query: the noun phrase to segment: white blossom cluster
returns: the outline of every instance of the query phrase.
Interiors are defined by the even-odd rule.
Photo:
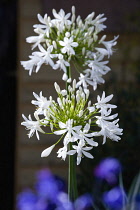
[[[33,93],[36,100],[32,100],[31,103],[35,105],[37,109],[34,113],[35,120],[32,120],[31,115],[27,118],[23,115],[24,120],[21,124],[30,132],[28,133],[29,139],[35,132],[38,139],[39,139],[39,132],[46,134],[44,130],[48,125],[50,128],[50,132],[56,135],[62,135],[57,142],[42,152],[41,157],[47,157],[55,146],[57,144],[61,141],[63,141],[63,147],[59,149],[57,153],[59,158],[66,159],[67,155],[72,155],[77,154],[77,165],[79,165],[81,161],[82,157],[94,158],[89,152],[93,147],[97,147],[98,143],[93,139],[99,136],[103,136],[103,143],[106,143],[106,138],[110,138],[111,140],[116,141],[120,140],[120,135],[122,135],[122,130],[118,124],[117,114],[111,114],[112,110],[117,106],[109,103],[108,102],[112,99],[113,95],[105,96],[105,92],[103,92],[102,97],[98,96],[96,104],[91,104],[91,101],[88,100],[89,96],[89,90],[81,87],[81,86],[77,88],[76,80],[73,80],[72,84],[68,86],[68,90],[61,90],[57,83],[54,84],[56,91],[58,95],[57,101],[54,101],[51,97],[48,99],[42,95],[42,91],[38,96],[36,93]],[[68,146],[71,144],[72,145],[72,149]],[[93,125],[95,130],[93,132]]]
[[[28,61],[22,61],[21,63],[25,69],[29,71],[29,75],[31,75],[33,71],[38,72],[42,64],[50,65],[54,70],[59,69],[63,70],[63,80],[67,80],[67,67],[71,66],[71,61],[74,65],[76,70],[80,73],[78,85],[83,85],[86,89],[88,85],[92,85],[94,90],[96,90],[98,84],[104,83],[103,75],[104,75],[111,70],[107,65],[109,61],[108,62],[108,58],[112,55],[113,51],[113,47],[116,45],[118,36],[114,37],[114,39],[110,41],[106,41],[106,35],[102,35],[99,39],[99,33],[103,31],[107,27],[103,24],[106,19],[103,14],[99,14],[96,18],[94,11],[86,17],[83,21],[80,16],[76,17],[75,12],[75,8],[73,5],[71,13],[65,14],[64,10],[62,9],[57,13],[54,8],[52,11],[54,17],[52,20],[46,13],[43,18],[39,13],[37,17],[40,23],[34,25],[34,32],[38,35],[34,36],[31,36],[26,39],[27,42],[32,44],[32,50],[34,50],[30,56]]]

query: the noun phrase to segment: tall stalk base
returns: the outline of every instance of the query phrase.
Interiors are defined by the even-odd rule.
[[[78,193],[77,192],[77,184],[76,175],[75,160],[75,156],[73,155],[69,155],[69,167],[68,182],[68,191],[69,201],[75,201],[77,197]],[[72,145],[73,144],[69,143],[69,149],[71,150]]]

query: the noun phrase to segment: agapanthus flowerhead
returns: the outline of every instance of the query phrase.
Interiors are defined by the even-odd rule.
[[[67,90],[61,90],[57,83],[54,84],[57,94],[58,94],[57,101],[53,100],[50,96],[49,100],[40,93],[40,95],[33,93],[37,101],[33,100],[32,104],[36,105],[36,109],[35,114],[36,121],[32,121],[31,117],[28,119],[23,115],[25,121],[21,123],[29,130],[29,137],[36,133],[38,140],[39,138],[38,132],[45,133],[45,127],[49,126],[52,133],[60,137],[55,144],[46,149],[42,152],[41,157],[47,157],[52,151],[56,144],[63,140],[63,147],[59,149],[57,153],[59,157],[65,160],[68,155],[72,155],[77,154],[77,165],[80,165],[81,159],[85,156],[92,159],[93,157],[89,152],[93,147],[97,147],[98,143],[94,140],[98,136],[103,136],[103,143],[105,143],[107,137],[115,141],[120,140],[120,135],[122,135],[122,129],[120,129],[118,123],[117,114],[111,115],[112,108],[113,110],[117,106],[107,103],[112,99],[113,95],[105,97],[105,92],[103,92],[102,97],[97,96],[98,103],[92,104],[89,100],[89,90],[78,86],[76,83],[76,80],[73,80],[72,84],[68,86]],[[68,148],[71,143],[71,149]]]
[[[54,69],[60,69],[65,73],[67,67],[73,63],[76,69],[80,74],[79,80],[82,80],[84,74],[84,82],[80,83],[85,86],[92,85],[94,90],[96,89],[98,84],[102,84],[106,81],[102,77],[110,71],[110,69],[107,65],[109,61],[107,60],[113,53],[113,47],[117,44],[117,40],[118,36],[114,37],[114,39],[110,41],[106,41],[106,35],[99,36],[99,33],[107,27],[104,24],[106,17],[104,17],[104,14],[99,14],[96,18],[94,12],[90,13],[83,21],[80,16],[76,16],[75,12],[75,8],[73,5],[71,13],[65,14],[65,12],[62,8],[58,13],[54,8],[52,11],[54,17],[51,19],[46,13],[43,18],[39,13],[37,16],[40,24],[34,24],[34,32],[38,35],[34,36],[31,36],[26,39],[27,42],[32,44],[32,50],[39,48],[34,52],[33,52],[28,61],[22,61],[21,63],[25,69],[29,71],[29,75],[31,75],[33,71],[37,73],[43,64],[49,65]]]

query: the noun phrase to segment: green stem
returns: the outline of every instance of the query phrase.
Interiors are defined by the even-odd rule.
[[[69,167],[68,182],[68,192],[69,200],[71,201],[75,201],[77,197],[77,185],[76,174],[75,159],[74,155],[69,155]],[[70,141],[69,146],[69,150],[73,149],[72,148],[72,144]]]
[[[77,196],[78,192],[77,194],[77,187],[76,174],[75,159],[74,155],[69,155],[69,162],[68,177],[68,196],[70,201],[72,201],[76,200]],[[71,78],[71,74],[70,67],[67,67],[67,74],[68,78]],[[70,141],[69,146],[69,150],[70,150],[74,149],[72,148],[72,144]],[[66,82],[66,87],[68,93],[68,88],[69,84],[70,83]]]

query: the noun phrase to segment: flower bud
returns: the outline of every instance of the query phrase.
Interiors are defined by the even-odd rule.
[[[80,15],[79,15],[76,20],[76,21],[78,25],[81,18]]]
[[[58,96],[57,101],[60,107],[62,107],[62,102],[60,98]]]
[[[83,110],[80,110],[79,114],[78,115],[80,118],[83,114]]]
[[[75,6],[72,6],[72,14],[75,14]]]
[[[75,24],[74,22],[75,20],[75,14],[73,14],[71,20],[72,23]]]
[[[56,145],[53,145],[51,146],[46,149],[41,153],[41,157],[45,157],[49,156],[51,152],[55,146]]]
[[[64,97],[62,100],[63,105],[65,105],[66,100],[65,99]]]
[[[90,46],[93,41],[93,39],[89,39],[88,43],[88,47],[90,47]]]
[[[78,95],[76,95],[76,100],[78,104],[80,100],[80,96]]]
[[[92,34],[94,30],[94,26],[93,26],[89,28],[89,35],[93,35]]]
[[[97,41],[98,37],[96,33],[94,33],[93,38],[94,36],[94,41]]]
[[[50,123],[50,128],[53,133],[53,125],[54,124]]]
[[[71,97],[73,99],[75,99],[75,95],[73,93]]]
[[[73,85],[73,92],[75,90],[76,86],[76,80],[74,78],[73,83],[72,87]]]
[[[66,32],[65,35],[67,38],[70,37],[70,33],[68,32]]]
[[[82,91],[81,97],[85,100],[85,95]]]
[[[57,49],[57,46],[55,41],[52,42],[54,48]]]
[[[55,82],[54,85],[56,92],[59,93],[61,92],[59,85]]]
[[[62,90],[61,93],[63,96],[67,95],[67,91],[66,90]]]
[[[82,49],[82,55],[85,55],[85,51],[86,51],[84,46]]]
[[[62,79],[62,80],[67,81],[68,77],[66,73],[64,73]]]
[[[91,105],[91,101],[88,102],[88,107],[92,106]]]
[[[72,81],[70,77],[67,81],[68,83],[72,83],[70,82]]]
[[[69,90],[67,91],[72,92],[72,88],[69,84],[68,89]]]
[[[86,95],[86,99],[88,99],[89,95],[89,90],[88,89],[84,89],[84,91]]]

